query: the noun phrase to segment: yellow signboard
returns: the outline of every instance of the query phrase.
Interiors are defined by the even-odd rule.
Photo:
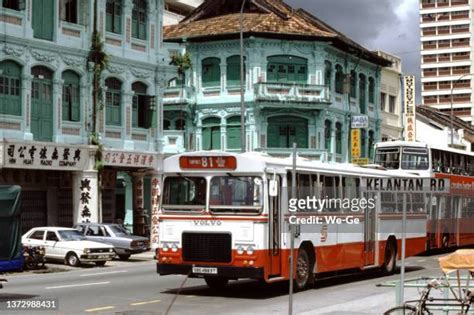
[[[369,164],[369,159],[367,158],[352,158],[352,164],[361,165],[365,165]]]
[[[360,136],[361,132],[360,129],[352,129],[351,132],[351,142],[352,158],[356,158],[360,157],[361,153],[361,149]]]

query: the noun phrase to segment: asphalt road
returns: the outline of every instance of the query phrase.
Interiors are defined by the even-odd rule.
[[[161,277],[156,274],[154,260],[132,260],[125,263],[117,263],[102,267],[92,267],[47,274],[19,274],[7,276],[8,282],[0,292],[0,303],[10,300],[40,298],[58,300],[58,310],[47,312],[25,312],[0,310],[1,314],[165,314],[172,300],[177,297],[169,314],[288,314],[288,282],[267,285],[252,281],[232,281],[226,290],[216,291],[209,289],[201,279],[187,279],[183,276],[165,276]],[[395,292],[393,288],[377,287],[379,283],[397,279],[400,275],[384,276],[373,270],[346,275],[340,275],[318,280],[314,288],[294,295],[294,314],[379,314],[395,304]],[[440,271],[437,266],[437,255],[412,257],[407,259],[407,278],[441,276]],[[406,298],[416,298],[418,294],[415,289],[406,290]],[[176,297],[177,290],[185,279],[185,285]]]

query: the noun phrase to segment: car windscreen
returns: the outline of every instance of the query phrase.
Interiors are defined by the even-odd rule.
[[[129,231],[125,228],[121,226],[117,225],[109,225],[110,230],[116,235],[131,235],[130,231]]]
[[[164,210],[181,211],[186,211],[204,209],[206,202],[206,195],[207,185],[205,177],[183,176],[171,176],[165,178],[164,183],[163,197],[162,206]]]
[[[84,240],[86,239],[79,231],[75,230],[59,230],[58,233],[62,241],[73,241]]]

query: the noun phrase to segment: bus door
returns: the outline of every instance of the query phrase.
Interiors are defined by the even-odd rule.
[[[272,174],[267,174],[268,182],[268,191],[270,191],[270,179],[275,178],[276,182],[277,194],[276,196],[271,196],[268,193],[269,203],[268,209],[269,211],[269,224],[268,247],[268,253],[270,265],[269,275],[273,276],[277,276],[281,274],[281,228],[281,207],[280,198],[282,198],[282,194],[284,193],[281,188],[281,180],[279,176],[275,176]]]
[[[376,229],[376,207],[372,208],[367,206],[364,211],[364,246],[365,266],[375,265],[375,251]],[[375,193],[363,193],[364,197],[368,200],[369,198],[376,199],[381,199],[375,197]]]
[[[438,199],[436,195],[432,194],[428,195],[430,196],[429,200],[427,204],[429,210],[428,215],[429,213],[429,224],[427,234],[428,232],[428,237],[429,249],[438,247],[436,238],[438,227],[438,221],[440,218],[438,208]]]

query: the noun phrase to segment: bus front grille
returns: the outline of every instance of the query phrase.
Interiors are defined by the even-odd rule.
[[[227,233],[188,233],[182,233],[182,255],[184,261],[207,262],[231,262],[232,257],[231,242],[231,234]]]

